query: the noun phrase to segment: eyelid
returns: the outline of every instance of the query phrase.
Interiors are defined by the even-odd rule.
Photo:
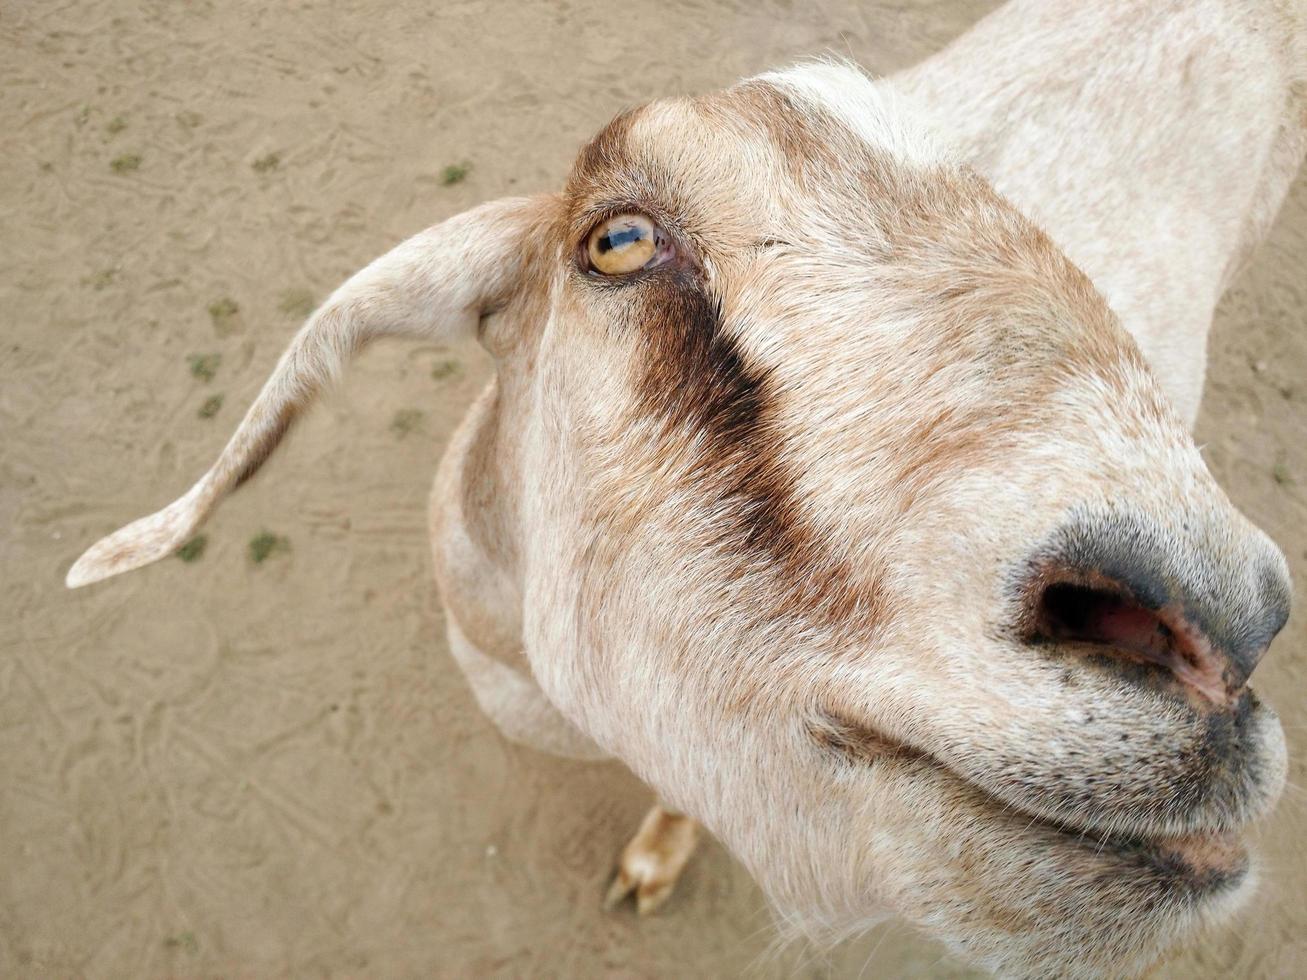
[[[604,222],[625,214],[642,214],[666,234],[669,240],[681,251],[690,243],[691,237],[684,230],[679,216],[655,200],[633,197],[596,200],[579,208],[569,222],[574,239],[584,244],[592,230]]]

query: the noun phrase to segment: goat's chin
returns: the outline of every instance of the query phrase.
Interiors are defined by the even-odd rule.
[[[1001,976],[1101,977],[1137,975],[1206,928],[1229,918],[1255,887],[1256,867],[1241,839],[1234,832],[1143,838],[1068,830],[1003,805],[944,768],[920,758],[892,756],[874,765],[877,799],[867,814],[871,831],[864,882],[874,882],[874,895],[863,893],[874,905],[889,907],[922,930],[945,942],[961,958]]]

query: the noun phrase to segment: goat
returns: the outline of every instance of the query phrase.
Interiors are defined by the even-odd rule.
[[[876,81],[841,63],[814,63],[763,75],[710,95],[657,101],[621,114],[582,149],[561,192],[484,204],[413,237],[348,280],[307,320],[213,467],[178,501],[94,544],[67,574],[80,587],[168,555],[268,457],[302,408],[360,346],[381,335],[479,339],[497,368],[447,448],[431,499],[431,541],[452,651],[483,709],[510,739],[577,758],[618,756],[660,799],[619,861],[609,904],[633,892],[643,912],[665,901],[704,824],[749,868],[788,924],[819,941],[837,941],[894,912],[941,939],[966,960],[998,973],[1094,976],[1142,970],[1205,923],[1226,918],[1254,886],[1243,829],[1274,806],[1287,768],[1283,731],[1247,679],[1289,613],[1287,563],[1216,486],[1190,436],[1203,382],[1206,335],[1216,300],[1267,229],[1307,148],[1307,14],[1277,0],[1011,2],[919,67]]]

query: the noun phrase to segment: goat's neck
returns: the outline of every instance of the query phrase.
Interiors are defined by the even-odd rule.
[[[1205,367],[1206,336],[1217,299],[1270,225],[1307,147],[1307,15],[1284,0],[1084,3],[1079,0],[1014,0],[942,51],[889,83],[930,117],[943,136],[1045,230],[1094,281],[1136,339],[1180,413],[1191,426],[1197,414]]]

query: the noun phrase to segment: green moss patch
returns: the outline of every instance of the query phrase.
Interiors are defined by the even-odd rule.
[[[224,401],[224,396],[221,392],[207,398],[200,407],[197,413],[198,417],[202,419],[210,419],[216,416],[221,409]]]
[[[169,949],[179,949],[191,954],[198,952],[199,944],[193,932],[187,931],[164,938],[163,945]]]
[[[448,165],[444,167],[441,173],[441,183],[446,186],[454,185],[463,181],[468,175],[472,168],[470,162],[464,162]]]
[[[217,353],[192,354],[188,358],[189,369],[192,376],[204,382],[210,382],[215,377],[221,362],[221,355]]]
[[[249,544],[249,555],[252,562],[259,565],[274,555],[290,551],[290,543],[288,538],[274,534],[265,530],[252,538]]]
[[[448,359],[437,362],[433,367],[431,373],[432,378],[438,381],[447,379],[458,376],[462,373],[461,365],[456,360]]]
[[[115,173],[120,175],[130,173],[139,169],[142,163],[142,156],[137,153],[127,153],[118,156],[111,160],[109,165],[111,170]]]
[[[225,335],[235,330],[235,321],[240,311],[238,304],[229,297],[222,297],[212,302],[208,307],[208,312],[215,328],[220,334]]]
[[[96,272],[82,281],[91,286],[96,291],[100,291],[111,285],[115,280],[117,273],[117,269],[107,269]]]
[[[200,534],[192,538],[181,546],[176,552],[176,556],[184,562],[191,563],[199,559],[203,554],[207,545],[207,535]]]
[[[397,437],[402,438],[422,427],[424,415],[420,410],[412,409],[402,409],[397,412],[391,422],[390,429]]]

